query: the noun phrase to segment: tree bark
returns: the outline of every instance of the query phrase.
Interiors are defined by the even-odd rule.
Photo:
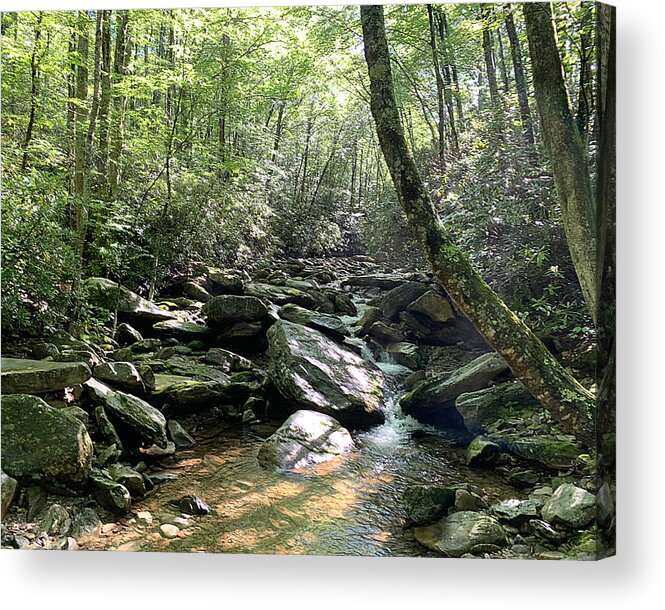
[[[563,368],[529,329],[498,297],[483,280],[443,227],[407,147],[395,97],[382,7],[362,5],[361,13],[365,53],[371,86],[371,109],[381,147],[400,201],[412,229],[440,284],[491,345],[505,358],[513,372],[561,425],[588,446],[595,445],[593,397]]]
[[[535,147],[535,141],[533,125],[529,104],[527,85],[524,71],[521,48],[515,25],[511,7],[509,6],[505,19],[505,23],[509,41],[515,80],[515,84],[517,92],[520,115],[526,141],[531,147]]]
[[[491,13],[491,7],[484,5],[482,11],[482,17],[483,21],[482,28],[482,43],[484,59],[488,82],[488,86],[490,95],[490,99],[493,111],[497,111],[500,107],[500,100],[496,74],[496,67],[491,34],[488,23]]]
[[[436,84],[438,116],[438,145],[439,171],[445,170],[445,126],[444,86],[441,72],[436,40],[436,31],[432,5],[427,3],[427,9],[429,24],[430,44]]]
[[[96,163],[97,176],[95,182],[95,195],[105,199],[109,197],[108,185],[110,181],[108,176],[109,162],[109,132],[110,128],[109,117],[111,98],[111,33],[110,22],[112,10],[102,11],[101,38],[100,95],[98,115],[98,147]]]
[[[543,132],[544,142],[550,157],[558,199],[561,206],[564,228],[571,256],[587,306],[595,323],[596,315],[596,225],[595,208],[585,154],[571,109],[563,73],[550,6],[546,3],[525,3],[523,7],[531,56],[534,86]]]
[[[41,28],[44,13],[39,11],[35,28],[34,46],[32,51],[30,63],[31,81],[30,106],[29,118],[22,146],[23,150],[23,154],[21,166],[22,171],[25,171],[28,165],[29,157],[29,148],[32,140],[34,127],[36,118],[40,59],[38,56],[38,51],[42,34]]]

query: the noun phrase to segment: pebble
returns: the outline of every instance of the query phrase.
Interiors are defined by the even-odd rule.
[[[142,521],[149,525],[153,523],[153,518],[151,513],[147,511],[139,511],[136,516],[139,521]]]

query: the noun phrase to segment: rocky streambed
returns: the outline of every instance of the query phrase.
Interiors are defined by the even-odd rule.
[[[77,339],[63,333],[13,346],[2,367],[2,547],[25,548],[201,551],[216,552],[593,559],[598,554],[595,519],[608,523],[615,517],[611,489],[595,489],[592,459],[559,431],[427,274],[393,271],[366,257],[317,260],[287,260],[252,275],[197,265],[165,289],[163,298],[152,303],[104,278],[87,279],[91,304],[117,311],[121,322],[114,337]]]

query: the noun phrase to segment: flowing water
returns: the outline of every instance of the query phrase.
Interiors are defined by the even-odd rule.
[[[402,501],[403,491],[411,484],[436,484],[473,483],[482,488],[489,501],[520,495],[496,475],[469,470],[465,465],[464,451],[440,433],[403,414],[396,400],[404,392],[401,381],[409,369],[387,362],[378,361],[366,350],[364,356],[374,360],[386,375],[385,404],[386,423],[354,436],[355,448],[351,453],[323,464],[297,471],[267,471],[259,466],[256,456],[267,432],[258,426],[213,427],[206,425],[193,448],[178,453],[176,462],[166,467],[179,477],[163,485],[148,497],[132,506],[133,514],[119,521],[114,529],[88,547],[124,550],[282,554],[366,555],[373,556],[427,556],[432,553],[417,543],[409,529]],[[172,522],[181,515],[168,501],[188,494],[198,495],[214,509],[210,515],[189,518],[179,524],[181,531],[177,538],[166,539],[159,530],[160,524]],[[150,525],[135,516],[138,511],[149,511],[154,519]]]

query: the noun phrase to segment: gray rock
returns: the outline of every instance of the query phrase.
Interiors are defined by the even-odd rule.
[[[171,439],[174,443],[177,449],[184,449],[190,447],[195,444],[194,438],[175,420],[169,420],[167,424],[167,428]]]
[[[107,278],[88,278],[82,283],[87,292],[89,302],[99,307],[114,311],[117,303],[119,316],[141,321],[154,322],[176,318],[173,314],[161,308],[126,288]]]
[[[595,518],[596,507],[595,496],[587,491],[567,482],[558,487],[542,508],[542,518],[551,523],[559,523],[574,528],[579,528],[587,525]]]
[[[32,347],[32,354],[33,358],[39,360],[47,358],[54,358],[58,356],[60,352],[59,348],[55,344],[43,342],[36,344]]]
[[[404,333],[398,328],[394,326],[391,326],[382,321],[377,321],[369,328],[368,333],[370,336],[385,344],[402,342],[406,339]]]
[[[1,498],[0,515],[4,519],[13,501],[17,487],[17,480],[7,475],[4,471],[0,471],[0,492]]]
[[[94,540],[100,536],[102,524],[96,512],[91,508],[83,508],[75,514],[72,520],[71,536],[76,539],[79,544]]]
[[[428,286],[419,282],[413,282],[409,281],[391,290],[379,300],[377,304],[381,308],[384,318],[391,320],[397,317],[400,312],[407,308],[407,306],[428,291]]]
[[[229,383],[221,383],[217,381],[201,381],[173,375],[165,375],[157,374],[156,379],[156,387],[155,398],[169,405],[178,411],[186,411],[205,408],[209,409],[223,402],[226,398],[225,390]]]
[[[183,513],[189,515],[200,516],[209,514],[211,510],[210,506],[200,498],[194,495],[188,495],[176,500],[170,500],[169,503],[175,506]]]
[[[283,286],[278,286],[262,283],[253,283],[245,285],[245,294],[259,298],[267,303],[270,302],[280,306],[289,303],[293,303],[302,307],[312,310],[318,309],[322,302],[321,295],[317,296],[315,291],[305,292],[299,289]],[[326,297],[325,302],[330,304],[330,302]]]
[[[348,431],[330,416],[312,411],[300,410],[290,416],[278,430],[263,443],[258,454],[258,461],[264,468],[271,468],[275,467],[287,469],[300,468],[310,465],[330,460],[340,455],[350,452],[353,447],[353,442]]]
[[[282,395],[306,408],[335,417],[344,426],[360,426],[382,423],[385,418],[380,408],[384,381],[383,373],[374,365],[334,342],[318,331],[286,321],[278,321],[268,330],[269,348],[269,375]]]
[[[142,378],[136,366],[130,362],[108,362],[94,366],[93,373],[93,377],[111,384],[125,390],[139,392],[145,392],[145,387]]]
[[[242,295],[244,292],[244,282],[240,273],[235,270],[231,270],[209,269],[207,275],[207,282],[211,290],[215,294],[220,294]]]
[[[162,340],[155,338],[146,338],[148,339],[143,339],[134,343],[130,346],[131,353],[145,353],[154,352],[158,350],[162,347]]]
[[[163,536],[168,539],[172,539],[177,537],[180,530],[176,525],[170,524],[162,524],[160,527]]]
[[[463,393],[471,392],[484,388],[492,381],[509,370],[508,366],[504,359],[498,353],[489,353],[483,355],[457,370],[450,375],[438,376],[431,380],[420,385],[413,391],[403,396],[399,401],[404,413],[416,415],[419,410],[425,410],[448,405],[453,406],[452,402]]]
[[[429,290],[408,305],[407,309],[412,312],[423,314],[433,321],[439,323],[444,323],[454,319],[455,315],[450,303],[444,296],[432,290]]]
[[[517,414],[523,409],[536,407],[538,404],[528,392],[521,382],[514,381],[500,384],[495,386],[459,395],[455,401],[455,407],[462,417],[467,428],[470,432],[479,434],[485,432],[487,428],[499,419],[507,419]]]
[[[399,342],[388,346],[386,350],[393,362],[406,367],[412,370],[418,369],[422,363],[421,351],[419,346],[412,343],[404,342]]]
[[[450,557],[460,557],[467,553],[482,552],[487,545],[500,548],[506,546],[508,542],[504,529],[495,518],[480,512],[461,511],[444,518],[436,524],[428,526],[415,528],[415,536],[417,541],[427,547]]]
[[[27,520],[32,521],[44,510],[48,501],[48,494],[43,487],[36,485],[32,485],[26,488],[27,512]]]
[[[377,274],[353,276],[346,279],[342,282],[342,286],[367,287],[379,288],[385,290],[391,290],[400,286],[405,282],[404,276],[399,274],[385,274],[377,273]]]
[[[539,519],[533,519],[528,522],[535,535],[546,540],[553,542],[560,542],[565,539],[564,535],[556,530],[547,522]]]
[[[359,328],[359,334],[367,334],[374,323],[378,322],[381,318],[382,314],[380,307],[368,306],[363,313],[360,319],[357,324]]]
[[[404,493],[404,508],[410,521],[416,525],[427,525],[439,520],[446,515],[449,509],[454,506],[456,493],[455,487],[445,487],[425,485],[415,485],[407,488]]]
[[[212,298],[212,295],[202,286],[196,281],[187,281],[183,286],[183,293],[188,296],[195,300],[200,302],[205,303]]]
[[[481,467],[494,461],[501,451],[500,446],[496,443],[484,436],[477,436],[472,441],[467,448],[466,459],[468,465],[472,467]]]
[[[615,518],[616,511],[615,506],[614,496],[608,483],[605,481],[596,494],[597,514],[598,525],[603,528],[609,527]]]
[[[101,434],[107,442],[115,446],[120,452],[124,452],[124,448],[121,440],[113,424],[109,418],[103,406],[100,405],[95,408],[94,414],[98,429]]]
[[[252,367],[252,362],[248,359],[233,352],[220,348],[211,348],[204,357],[204,361],[221,367],[225,372],[232,371],[237,371],[250,370]]]
[[[517,526],[528,521],[539,517],[539,509],[543,504],[532,500],[507,499],[491,506],[490,511],[500,520]]]
[[[143,340],[142,334],[127,323],[120,323],[116,330],[116,339],[120,346],[127,346],[139,341]]]
[[[92,464],[93,444],[85,428],[82,423],[52,407],[36,396],[16,394],[3,396],[1,400],[2,438],[2,465],[7,474],[19,480],[34,481],[59,491],[79,491],[86,483]]]
[[[1,372],[0,377],[2,394],[40,394],[64,389],[87,381],[91,376],[90,368],[83,362],[54,362],[2,357],[1,362]]]
[[[131,496],[128,490],[121,484],[114,481],[100,471],[95,470],[91,474],[90,479],[93,490],[93,498],[104,508],[115,514],[124,514],[130,511],[131,503]]]
[[[51,536],[66,536],[69,532],[71,528],[72,522],[70,514],[64,507],[58,504],[53,504],[48,509],[44,517],[42,525],[42,531]]]
[[[90,417],[88,413],[80,407],[76,405],[69,405],[60,409],[62,413],[79,421],[87,428],[89,427]]]
[[[320,331],[334,338],[342,338],[349,334],[349,330],[337,316],[309,310],[294,304],[286,304],[281,307],[278,312],[280,318],[299,324],[305,325]]]
[[[549,438],[550,437],[531,437],[529,438],[504,438],[505,445],[510,452],[522,458],[537,462],[549,468],[556,469],[565,469],[574,466],[577,460],[580,450],[574,442]]]
[[[162,413],[141,399],[126,393],[112,390],[107,386],[93,379],[85,383],[91,397],[94,402],[103,406],[107,414],[112,420],[117,430],[122,434],[118,429],[118,421],[122,424],[123,429],[131,431],[140,441],[154,443],[161,446],[165,446],[167,441],[166,430],[166,421]]]
[[[138,498],[143,496],[146,492],[145,484],[142,475],[129,467],[118,463],[110,465],[107,469],[111,478],[125,487],[133,498]]]
[[[257,297],[250,296],[224,295],[222,296],[214,297],[205,304],[202,310],[207,319],[216,324],[229,324],[239,322],[256,322],[265,320],[268,316],[268,310],[264,303]]]
[[[176,319],[159,322],[153,325],[153,330],[161,336],[168,336],[186,340],[201,338],[205,339],[206,337],[210,336],[212,332],[210,328],[205,325],[182,321]]]

